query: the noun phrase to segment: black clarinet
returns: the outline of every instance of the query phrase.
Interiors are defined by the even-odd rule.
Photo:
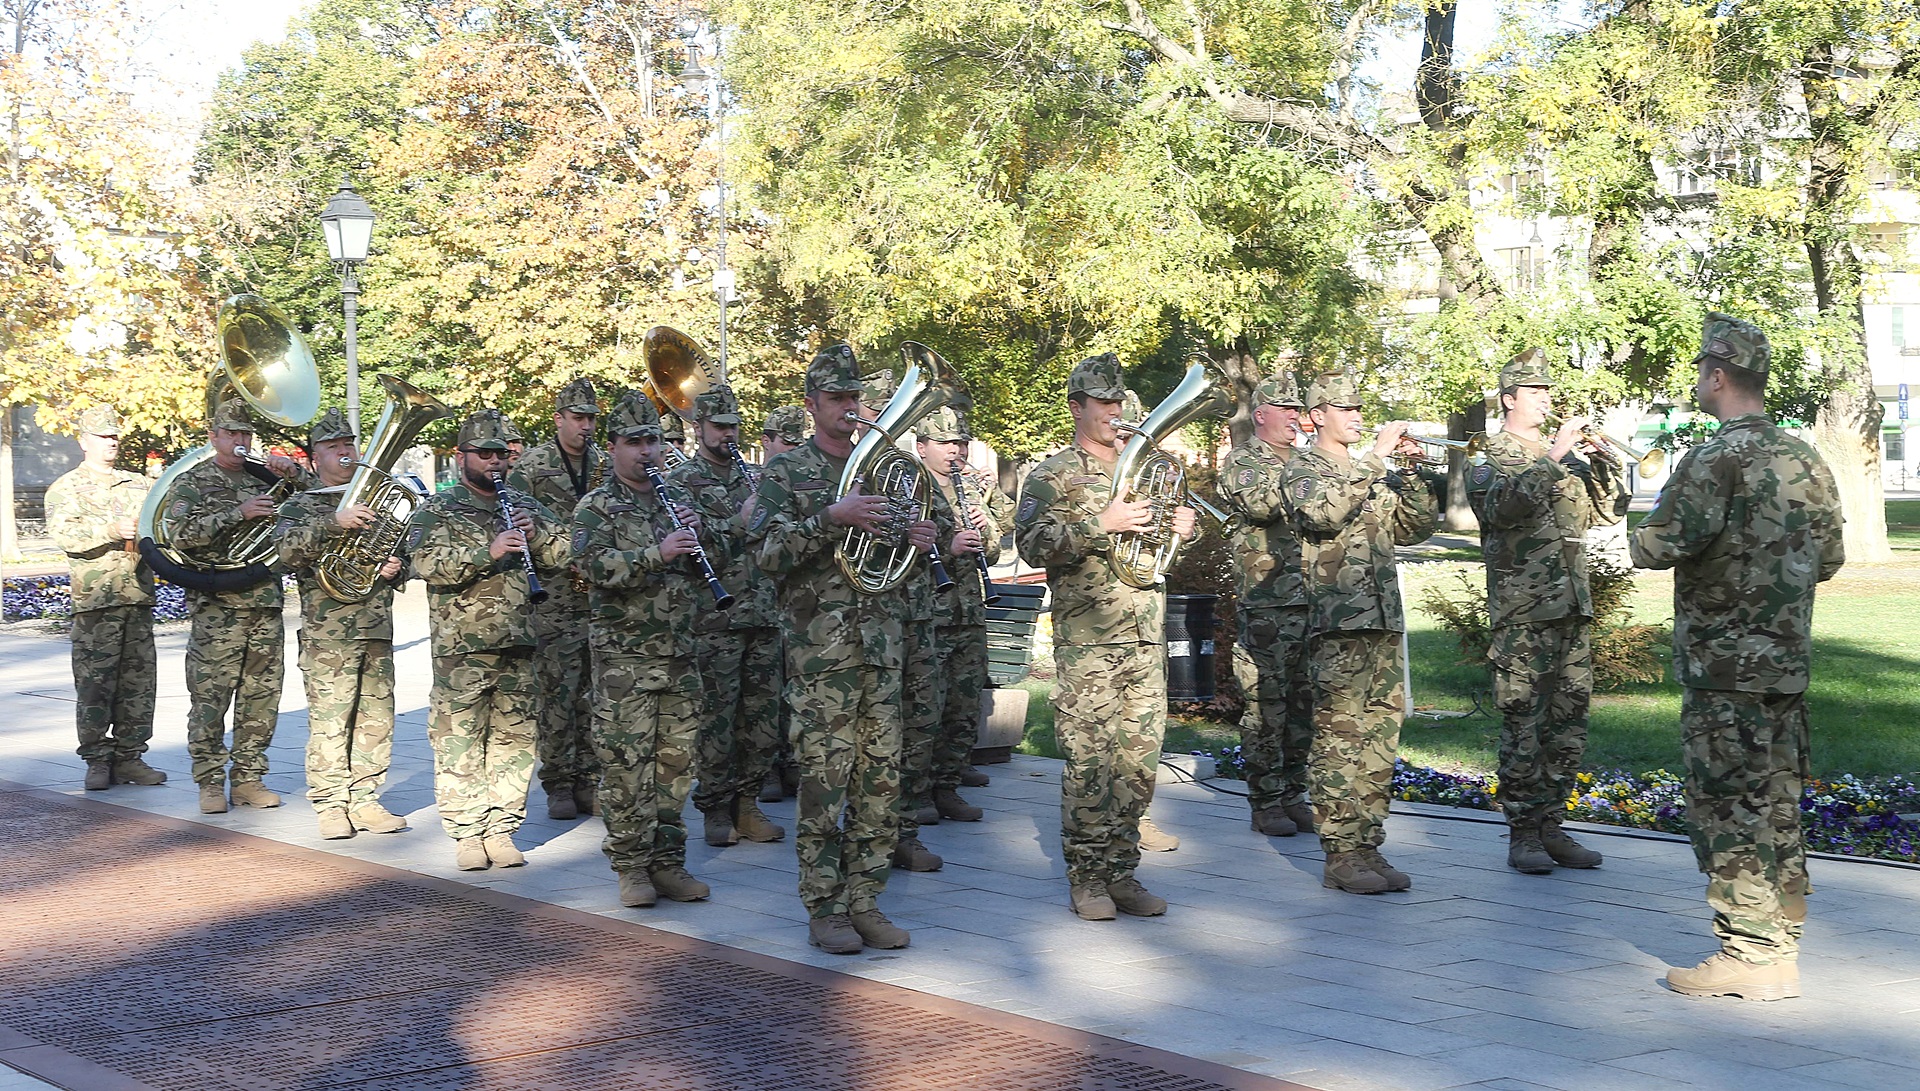
[[[691,554],[713,594],[715,608],[721,610],[730,609],[735,599],[721,584],[703,547],[699,542],[696,534],[695,545]],[[644,467],[657,498],[664,508],[676,530],[687,529],[680,519],[668,494],[666,481],[657,467],[647,463]]]
[[[523,548],[520,553],[528,583],[530,600],[535,604],[543,603],[550,597],[538,578],[530,552],[531,543],[530,534],[523,534]],[[495,473],[492,477],[501,514],[508,529],[515,529],[515,509],[509,497],[509,493],[503,475]]]
[[[959,460],[952,460],[949,465],[950,475],[959,504],[961,518],[971,530],[973,526],[973,509],[963,472],[965,463]],[[1000,598],[988,574],[984,550],[979,559],[979,568],[984,604],[994,605]]]
[[[944,564],[937,545],[937,529],[936,527],[935,541],[928,551],[929,565],[936,593],[947,593],[954,587],[954,582]],[[905,490],[910,494],[918,488],[918,480],[910,478],[911,487]],[[927,472],[923,467],[915,472],[924,476]]]

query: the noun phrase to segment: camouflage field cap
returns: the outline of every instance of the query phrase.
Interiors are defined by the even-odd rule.
[[[1283,407],[1306,408],[1299,391],[1297,380],[1290,371],[1280,371],[1262,381],[1254,391],[1254,406],[1267,405]]]
[[[842,341],[824,348],[813,358],[807,370],[804,389],[806,394],[822,393],[857,392],[864,388],[852,348]]]
[[[1309,407],[1317,407],[1325,405],[1358,410],[1362,405],[1357,375],[1351,370],[1337,372],[1329,372],[1316,377],[1309,385],[1306,401]]]
[[[343,412],[338,407],[327,410],[311,427],[308,438],[309,448],[323,441],[351,438],[353,433]]]
[[[121,434],[122,428],[121,420],[114,407],[107,405],[96,405],[85,410],[81,415],[78,422],[82,433],[98,436],[117,436]]]
[[[805,441],[807,424],[805,412],[802,407],[794,405],[782,405],[769,412],[761,434],[776,436],[789,443],[797,445]]]
[[[663,438],[676,442],[684,439],[684,422],[678,414],[672,411],[660,414],[656,406],[656,412]]]
[[[220,401],[216,409],[211,423],[211,427],[234,431],[251,433],[257,428],[250,409],[244,400],[237,397],[230,397]]]
[[[694,420],[720,424],[741,424],[740,408],[734,394],[728,386],[717,386],[695,398],[694,406]]]
[[[967,442],[969,435],[958,411],[950,407],[943,407],[927,415],[917,430],[917,439],[932,442]]]
[[[474,413],[463,422],[458,432],[456,446],[461,449],[474,450],[506,451],[510,449],[507,422],[497,409],[483,409]]]
[[[1515,356],[1501,370],[1498,383],[1499,390],[1504,393],[1521,386],[1546,388],[1551,386],[1547,357],[1543,350],[1533,346]]]
[[[1075,365],[1068,378],[1067,391],[1069,397],[1077,392],[1102,401],[1124,401],[1127,395],[1120,362],[1114,353],[1106,353],[1084,359]]]
[[[561,388],[556,399],[556,411],[595,415],[600,412],[594,387],[588,379],[581,377],[573,380]]]
[[[623,394],[608,416],[607,429],[610,438],[623,437],[635,439],[652,438],[661,438],[663,434],[661,417],[651,400],[642,392],[635,390]]]
[[[511,418],[502,415],[501,424],[504,437],[510,443],[525,443],[525,437]]]
[[[1694,363],[1705,361],[1718,365],[1740,368],[1764,378],[1768,374],[1771,352],[1767,336],[1751,323],[1719,312],[1709,312],[1704,323],[1701,349]]]

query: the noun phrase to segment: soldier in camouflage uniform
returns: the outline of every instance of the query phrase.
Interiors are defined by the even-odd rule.
[[[408,828],[406,820],[389,812],[377,799],[389,769],[395,720],[392,599],[404,566],[398,555],[386,558],[370,595],[355,603],[332,596],[317,576],[316,565],[329,551],[340,547],[343,538],[375,525],[377,513],[363,502],[340,508],[340,492],[312,491],[297,494],[282,506],[274,529],[280,565],[297,576],[302,618],[299,658],[309,704],[309,739],[306,754],[308,792],[324,839],[351,839],[357,830],[388,834]],[[322,488],[345,486],[355,469],[341,460],[361,457],[351,429],[341,410],[331,409],[309,431],[309,445]]]
[[[1360,397],[1355,376],[1335,373],[1314,380],[1307,395],[1316,441],[1293,458],[1281,476],[1286,505],[1299,540],[1309,606],[1310,673],[1313,685],[1314,729],[1309,777],[1317,827],[1326,858],[1322,885],[1354,894],[1410,889],[1412,880],[1387,862],[1378,849],[1383,842],[1404,699],[1398,648],[1405,624],[1395,570],[1394,547],[1418,543],[1433,534],[1438,510],[1429,485],[1412,470],[1390,471],[1384,459],[1396,453],[1418,453],[1400,421],[1383,425],[1372,448],[1355,459],[1348,448],[1361,439]]]
[[[85,789],[106,790],[114,783],[161,785],[167,776],[143,760],[152,734],[157,672],[153,633],[154,575],[135,547],[138,513],[146,498],[148,481],[139,475],[115,469],[121,424],[113,407],[102,405],[85,410],[79,421],[84,463],[51,484],[44,499],[48,534],[69,559],[72,608],[72,662],[76,693],[77,752],[87,766]]]
[[[958,796],[961,785],[983,786],[988,778],[970,765],[970,755],[977,738],[982,692],[988,683],[986,612],[983,583],[987,567],[999,561],[1002,534],[1012,525],[1012,503],[996,485],[970,470],[965,461],[970,436],[959,413],[948,407],[929,415],[917,431],[917,453],[933,477],[940,499],[962,527],[955,532],[943,554],[956,587],[936,602],[936,642],[942,654],[936,685],[940,720],[931,762],[933,801],[942,817],[976,821],[981,809]],[[956,491],[955,471],[965,476],[958,483],[967,490],[965,505]],[[972,515],[970,523],[956,515],[963,510]]]
[[[760,802],[776,802],[794,796],[798,786],[797,767],[793,760],[790,735],[790,709],[784,700],[777,700],[776,758],[763,783],[759,797]],[[798,448],[807,439],[807,420],[803,406],[785,405],[770,411],[763,426],[762,437],[763,462],[770,462],[775,456]],[[769,615],[777,623],[777,584],[755,564],[755,581],[766,584],[775,603]],[[785,653],[783,645],[775,656],[779,668],[774,689],[776,696],[784,692]],[[776,640],[781,639],[776,628]]]
[[[700,676],[697,599],[711,597],[688,555],[701,548],[699,512],[680,503],[671,512],[651,484],[646,468],[662,464],[659,414],[645,394],[630,392],[612,409],[607,426],[612,452],[612,478],[585,498],[573,513],[573,564],[588,582],[596,690],[593,734],[604,768],[601,813],[607,832],[602,848],[618,876],[622,905],[648,907],[662,894],[678,902],[708,898],[711,889],[687,872],[683,810],[691,784],[695,750],[706,707]]]
[[[674,412],[667,412],[661,419],[663,451],[667,452],[664,457],[663,465],[671,467],[679,465],[686,457],[685,448],[684,425],[680,416]]]
[[[1026,478],[1015,522],[1015,543],[1024,562],[1045,569],[1051,593],[1056,681],[1054,695],[1056,735],[1067,757],[1062,776],[1062,837],[1072,911],[1086,920],[1113,920],[1117,911],[1148,917],[1165,913],[1167,902],[1145,889],[1133,875],[1140,859],[1140,826],[1150,799],[1166,716],[1163,588],[1137,589],[1117,579],[1107,559],[1116,535],[1140,531],[1152,525],[1151,502],[1114,500],[1113,468],[1123,440],[1115,426],[1126,396],[1118,358],[1107,354],[1082,360],[1069,375],[1066,398],[1076,431],[1073,445],[1041,462]],[[1175,511],[1173,530],[1185,539],[1195,537],[1195,511],[1183,506]]]
[[[1832,473],[1811,446],[1779,429],[1763,412],[1770,347],[1762,331],[1744,321],[1713,312],[1706,318],[1695,393],[1702,409],[1722,422],[1719,431],[1680,460],[1653,511],[1628,539],[1632,558],[1639,567],[1675,570],[1674,674],[1684,690],[1681,715],[1691,836],[1722,950],[1695,967],[1671,969],[1666,980],[1681,993],[1769,1000],[1799,996],[1797,958],[1809,889],[1799,805],[1810,764],[1806,693],[1810,671],[1812,611],[1816,584],[1832,577],[1843,565],[1842,517]]]
[[[493,475],[504,475],[508,447],[503,420],[497,410],[481,410],[467,419],[457,433],[457,480],[415,511],[408,535],[412,571],[428,585],[433,665],[429,734],[436,756],[435,795],[445,832],[457,842],[456,865],[463,871],[526,863],[511,836],[524,820],[534,760],[540,699],[533,614],[526,560],[530,556],[543,586],[563,577],[570,558],[565,532],[537,500],[509,490],[514,522],[507,526]]]
[[[1292,836],[1300,830],[1314,831],[1311,806],[1307,803],[1308,761],[1313,735],[1313,712],[1307,641],[1308,610],[1299,543],[1283,498],[1282,474],[1294,455],[1300,414],[1305,408],[1293,374],[1283,371],[1263,381],[1254,391],[1254,434],[1247,443],[1231,450],[1218,477],[1220,497],[1247,520],[1236,541],[1240,559],[1237,606],[1239,641],[1252,662],[1256,678],[1241,727],[1252,830],[1271,836]]]
[[[534,630],[539,643],[536,659],[542,694],[538,776],[547,799],[547,816],[562,821],[593,813],[600,768],[591,732],[593,701],[587,630],[587,597],[584,582],[577,576],[553,581],[547,601],[535,607]],[[607,453],[592,442],[599,410],[593,385],[583,377],[566,384],[559,393],[554,417],[555,439],[530,448],[507,475],[508,486],[537,500],[563,525],[569,524],[578,500],[603,481],[607,468]]]
[[[1620,463],[1596,448],[1583,460],[1575,451],[1589,422],[1584,418],[1565,419],[1548,445],[1539,434],[1550,408],[1548,362],[1538,347],[1517,356],[1502,369],[1498,382],[1504,418],[1501,431],[1487,438],[1485,460],[1468,470],[1468,495],[1481,525],[1492,639],[1489,651],[1495,700],[1503,714],[1497,794],[1510,828],[1509,866],[1528,874],[1548,874],[1556,865],[1589,869],[1602,863],[1601,854],[1574,841],[1561,826],[1585,748],[1592,677],[1589,631],[1593,616],[1585,538],[1590,528],[1620,522],[1630,500]]]
[[[755,486],[746,469],[731,456],[728,445],[738,442],[739,407],[731,389],[720,386],[694,399],[695,454],[668,477],[677,494],[699,515],[713,545],[707,552],[717,578],[735,599],[729,609],[718,609],[713,595],[703,587],[693,599],[700,676],[705,685],[707,712],[699,736],[699,783],[693,801],[704,817],[705,842],[723,848],[743,837],[756,843],[782,840],[786,832],[760,812],[756,795],[778,749],[780,640],[774,625],[774,588],[750,557],[742,512]]]
[[[232,590],[186,592],[193,628],[184,664],[191,703],[186,738],[203,813],[223,813],[233,806],[277,807],[282,799],[261,783],[268,766],[266,754],[275,730],[284,672],[284,595],[278,574],[250,587]],[[172,487],[169,516],[174,526],[173,542],[189,559],[218,555],[222,542],[254,520],[274,518],[277,509],[268,485],[254,477],[239,450],[252,447],[254,422],[244,401],[227,398],[218,405],[209,433],[214,456],[182,474]],[[313,477],[288,458],[270,455],[268,469],[307,488]],[[232,743],[228,747],[223,719],[230,703],[233,708]],[[231,764],[231,797],[227,792]]]
[[[837,485],[852,451],[854,427],[847,414],[860,408],[862,381],[851,348],[838,343],[817,354],[807,370],[805,400],[817,431],[806,444],[767,463],[749,510],[749,540],[758,543],[758,563],[780,582],[779,605],[787,656],[787,699],[792,708],[795,753],[802,770],[795,835],[801,898],[809,914],[809,942],[835,954],[906,946],[910,935],[887,920],[876,904],[888,880],[897,826],[905,633],[898,610],[853,588],[836,562],[835,551],[849,526],[879,533],[888,508],[887,499],[856,490],[836,501]],[[907,536],[921,550],[933,544],[932,521],[915,521]]]

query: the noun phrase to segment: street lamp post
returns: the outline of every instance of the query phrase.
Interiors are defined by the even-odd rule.
[[[354,191],[343,177],[338,191],[328,202],[320,218],[331,260],[341,267],[345,322],[346,397],[348,422],[357,440],[360,433],[359,393],[357,357],[357,298],[359,289],[353,268],[367,259],[375,216],[367,202]]]
[[[704,84],[707,93],[709,114],[715,126],[716,174],[716,212],[718,219],[716,246],[717,269],[714,280],[719,312],[718,371],[717,383],[725,384],[727,375],[727,311],[734,285],[734,275],[727,262],[727,203],[724,170],[725,116],[724,87],[721,75],[720,42],[715,32],[712,51],[713,67],[710,71],[701,65],[702,48],[698,37],[690,37],[687,44],[689,61],[679,78],[690,90]]]

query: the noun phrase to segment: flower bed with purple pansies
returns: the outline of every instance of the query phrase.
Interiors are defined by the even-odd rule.
[[[71,618],[72,610],[68,574],[6,578],[0,593],[0,621],[63,620]],[[184,589],[164,581],[157,581],[154,614],[156,620],[184,620],[188,617]]]
[[[1813,779],[1806,785],[1800,807],[1809,850],[1920,863],[1920,824],[1912,816],[1920,813],[1920,782],[1903,777],[1864,779],[1848,775],[1832,780]],[[1609,771],[1579,773],[1567,815],[1568,819],[1685,834],[1688,829],[1682,778],[1664,769],[1641,774]],[[1473,773],[1446,772],[1397,760],[1392,793],[1396,800],[1497,811],[1495,778]],[[1220,775],[1244,779],[1244,757],[1240,746],[1230,746],[1213,753]]]

